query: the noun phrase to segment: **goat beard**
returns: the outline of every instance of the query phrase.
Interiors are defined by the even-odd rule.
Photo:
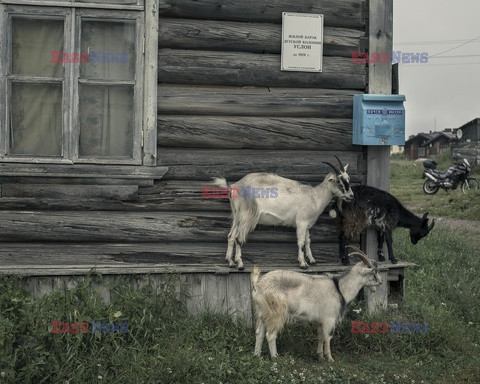
[[[370,286],[368,287],[369,289],[372,293],[376,292],[377,288],[376,286]]]

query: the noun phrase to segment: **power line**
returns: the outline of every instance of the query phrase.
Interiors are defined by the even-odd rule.
[[[394,42],[394,45],[422,45],[449,44],[459,44],[470,41],[465,39],[463,40],[441,40],[421,41],[401,42]],[[480,40],[477,42],[480,43]]]
[[[454,66],[473,65],[480,65],[480,62],[473,62],[469,63],[439,63],[435,64],[427,63],[416,64],[406,63],[398,63],[401,64],[403,68],[419,67],[423,67],[428,68],[434,66]]]
[[[429,56],[428,59],[434,58],[432,59],[440,59],[453,58],[457,58],[474,57],[480,57],[480,54],[474,54],[472,55],[458,55],[440,56],[441,57]]]
[[[457,49],[474,41],[478,39],[480,39],[480,35],[476,37],[461,44],[446,50],[433,55],[429,56],[429,58],[433,58],[435,57],[451,51]]]

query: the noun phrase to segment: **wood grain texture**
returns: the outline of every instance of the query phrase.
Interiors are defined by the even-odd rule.
[[[252,22],[266,22],[281,23],[282,17],[282,12],[313,13],[325,14],[325,26],[361,28],[365,25],[365,2],[361,0],[340,1],[336,0],[324,0],[320,2],[313,0],[300,1],[292,0],[280,0],[265,2],[254,0],[235,1],[231,0],[204,0],[200,2],[187,0],[160,0],[159,7],[160,17],[165,17],[241,21]]]
[[[127,195],[122,199],[99,196],[95,197],[70,196],[66,199],[61,196],[39,197],[4,197],[0,199],[0,210],[71,211],[93,211],[154,212],[159,211],[182,212],[213,212],[217,211],[229,213],[231,208],[227,198],[202,198],[202,187],[207,186],[211,187],[211,180],[162,180],[151,186],[138,188],[138,194]],[[32,191],[28,188],[19,187],[19,192],[11,192],[11,194],[31,195]],[[315,185],[322,181],[323,175],[319,174],[311,181],[311,185]],[[232,183],[238,180],[228,178],[228,182]],[[357,184],[356,177],[351,179],[352,183]],[[299,178],[299,182],[305,182]]]
[[[159,83],[182,84],[210,85],[254,86],[279,87],[297,87],[364,90],[366,86],[366,68],[362,65],[351,62],[351,58],[335,57],[325,57],[323,61],[323,73],[281,71],[280,55],[231,52],[221,52],[197,50],[182,50],[165,48],[159,50],[158,71],[158,79]]]
[[[28,243],[22,244],[4,243],[0,251],[2,262],[0,273],[37,276],[46,275],[78,275],[93,269],[97,272],[109,275],[129,273],[149,273],[149,268],[152,273],[175,273],[179,272],[194,273],[209,273],[221,275],[236,274],[244,274],[248,276],[254,265],[258,265],[264,272],[276,269],[299,269],[296,257],[296,244],[286,243],[247,243],[244,248],[245,271],[239,271],[235,268],[229,268],[225,258],[226,244],[212,243],[183,243],[169,242],[164,244],[152,243],[104,243],[92,244],[70,243]],[[348,268],[339,263],[335,245],[320,243],[312,245],[312,250],[318,262],[318,266],[311,266],[306,273],[339,272]],[[387,262],[379,263],[379,270],[384,271],[389,270],[389,277],[398,279],[401,269],[415,264],[400,261],[397,266]]]
[[[308,182],[319,179],[319,175],[325,176],[332,169],[321,161],[335,162],[334,154],[338,156],[344,164],[349,164],[348,173],[356,181],[363,180],[366,164],[363,158],[363,152],[343,151],[313,151],[279,150],[204,149],[174,148],[160,148],[159,153],[159,165],[169,164],[169,172],[164,176],[164,180],[208,180],[214,177],[225,177],[229,180],[238,179],[251,172],[273,172],[288,178],[293,178]]]
[[[167,167],[151,167],[139,166],[117,165],[91,165],[43,164],[13,163],[0,163],[0,177],[49,177],[72,178],[98,178],[102,179],[106,178],[117,179],[160,179],[168,169]]]
[[[159,18],[159,48],[166,48],[240,52],[263,53],[273,53],[277,54],[281,53],[282,26],[278,24],[243,22],[232,22],[208,20],[193,20],[169,18]],[[364,36],[364,32],[356,29],[324,27],[324,43],[323,52],[325,56],[335,56],[352,57],[351,52],[360,50],[360,39]]]
[[[144,89],[145,95],[149,95],[149,97],[145,97],[143,101],[143,144],[142,152],[143,156],[142,165],[156,166],[156,152],[157,148],[155,144],[155,138],[157,130],[156,123],[156,119],[157,79],[158,73],[156,63],[158,59],[158,0],[145,0],[145,6],[147,11],[145,13],[145,30],[144,53]]]
[[[110,199],[125,200],[130,198],[138,193],[138,186],[121,186],[117,185],[113,186],[97,185],[63,185],[41,184],[2,184],[2,198],[7,197],[28,197],[54,199],[74,198],[78,199],[91,198],[99,198]]]
[[[160,115],[158,119],[158,145],[165,147],[223,148],[268,149],[327,150],[336,150],[341,151],[356,150],[352,143],[352,119],[296,118],[229,117],[211,116],[182,116]]]
[[[353,110],[353,95],[361,92],[353,90],[334,90],[314,88],[239,87],[229,86],[207,86],[185,85],[159,84],[158,89],[158,112],[160,116],[167,115],[210,115],[233,116],[284,117],[311,117],[334,118],[351,118]]]
[[[369,42],[370,52],[391,52],[393,41],[393,0],[370,0],[369,5],[370,24],[369,25]],[[367,184],[385,190],[389,191],[390,146],[369,146],[367,150]],[[391,62],[387,63],[373,63],[369,65],[368,75],[369,79],[368,93],[376,94],[391,94],[392,88],[392,73]],[[374,294],[365,288],[365,293],[367,300],[367,307],[369,312],[374,312],[387,306],[388,283],[385,278],[383,283]],[[376,259],[377,242],[375,230],[367,230],[366,243],[366,251],[369,257],[374,260]],[[383,254],[388,255],[385,249]]]
[[[213,242],[226,243],[227,235],[230,228],[229,212],[183,212],[179,213],[167,212],[105,212],[55,211],[51,212],[39,211],[0,211],[0,242],[29,242],[42,241],[65,242],[117,242],[122,243],[135,242],[139,243],[152,242],[164,243],[177,241],[201,243],[206,242]],[[277,228],[260,226],[249,237],[249,242],[288,242],[296,244],[295,228]],[[312,242],[336,242],[336,229],[332,220],[321,217],[311,231]]]

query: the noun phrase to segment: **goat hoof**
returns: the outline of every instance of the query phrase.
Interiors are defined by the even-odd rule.
[[[378,255],[378,261],[382,262],[385,261],[385,258],[383,254],[379,254],[381,255]]]
[[[310,265],[315,266],[318,264],[316,260],[314,260],[314,261],[309,263]]]
[[[398,263],[397,259],[392,259],[390,260],[392,264],[397,264]]]
[[[238,270],[243,271],[244,269],[244,265],[240,265],[239,267],[238,265]]]
[[[308,265],[302,265],[299,267],[303,270],[307,270],[308,269]]]

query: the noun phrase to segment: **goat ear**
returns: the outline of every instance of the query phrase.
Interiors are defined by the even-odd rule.
[[[423,220],[427,219],[428,215],[428,212],[424,213],[424,214],[422,218],[422,220]]]
[[[336,181],[336,176],[334,175],[330,175],[330,178],[329,176],[328,181]]]

